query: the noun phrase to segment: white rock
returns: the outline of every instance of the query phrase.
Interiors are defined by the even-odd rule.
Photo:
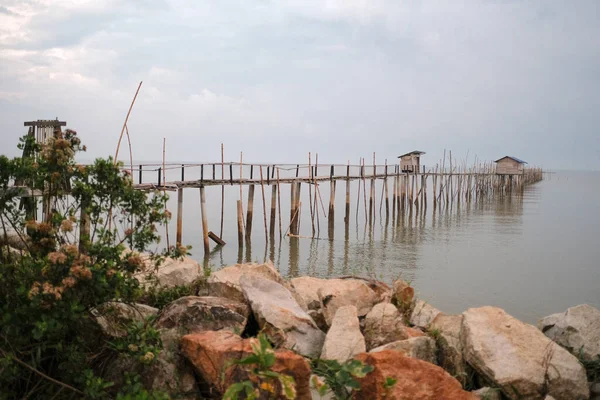
[[[378,347],[391,342],[408,339],[409,335],[407,334],[406,327],[403,322],[402,317],[396,306],[390,303],[379,303],[372,308],[365,318],[364,329],[364,334],[367,347],[368,350]]]
[[[336,360],[342,363],[361,353],[366,351],[365,340],[360,330],[360,326],[355,306],[343,306],[338,309],[326,337],[321,354],[321,358],[327,360]]]
[[[427,303],[421,300],[417,300],[415,304],[410,319],[410,323],[415,326],[422,328],[428,328],[430,324],[441,312],[434,307]]]
[[[309,315],[298,304],[288,289],[276,282],[253,275],[242,275],[239,281],[241,289],[247,302],[248,302],[259,325],[274,344],[289,349],[293,350],[302,355],[315,358],[319,356],[326,336],[316,325]]]
[[[308,310],[305,302],[301,296],[297,294],[293,287],[281,277],[271,261],[261,264],[252,263],[244,264],[238,264],[226,267],[212,273],[207,282],[208,290],[208,294],[212,296],[222,297],[238,301],[245,301],[240,285],[240,278],[244,275],[258,276],[264,279],[270,280],[279,284],[287,288],[303,310]]]
[[[434,339],[424,336],[422,337],[416,337],[389,343],[371,350],[370,353],[380,352],[386,350],[395,350],[401,352],[409,357],[436,364],[436,345]]]
[[[330,279],[327,285],[318,289],[318,294],[326,323],[330,325],[339,307],[350,305],[354,305],[357,309],[357,313],[359,317],[365,316],[379,301],[379,297],[364,281],[355,279]]]
[[[472,371],[464,359],[461,338],[462,325],[463,315],[447,315],[440,313],[430,324],[429,332],[437,332],[436,343],[439,350],[438,359],[440,366],[457,379],[465,388]]]
[[[548,337],[552,340],[568,350],[574,355],[578,355],[580,350],[584,359],[591,360],[595,359],[600,356],[600,310],[586,304],[570,308],[566,312],[551,315],[542,319],[538,323],[538,328]]]
[[[309,310],[317,310],[321,308],[318,292],[319,289],[327,285],[329,281],[328,279],[323,279],[306,276],[293,278],[289,281],[296,291],[303,299]]]
[[[493,307],[471,308],[463,313],[464,317],[462,327],[463,354],[466,360],[478,373],[501,389],[510,398],[535,399],[542,398],[542,394],[549,394],[561,400],[587,399],[589,395],[585,370],[574,356],[550,340],[533,326],[524,323],[507,314],[501,309]]]
[[[142,254],[141,256],[144,261],[146,268],[144,272],[140,273],[136,276],[142,285],[147,287],[156,284],[160,287],[188,286],[198,279],[204,276],[203,268],[193,259],[189,257],[184,257],[181,259],[166,258],[157,268],[151,263],[148,255]],[[131,254],[130,252],[123,254]]]

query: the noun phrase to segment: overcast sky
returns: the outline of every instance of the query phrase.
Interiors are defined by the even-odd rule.
[[[139,81],[144,81],[129,123],[135,159],[156,160],[162,158],[162,139],[167,138],[167,161],[219,161],[220,143],[224,143],[227,161],[237,159],[241,150],[246,161],[304,163],[309,152],[318,152],[320,162],[357,162],[360,157],[394,160],[397,155],[416,148],[427,152],[422,164],[435,165],[445,148],[453,150],[453,157],[491,160],[510,154],[534,164],[556,169],[600,169],[600,0],[530,0],[433,1],[377,0],[83,0],[0,0],[0,153],[16,155],[17,138],[26,132],[22,121],[57,117],[79,132],[91,158],[112,155],[129,105]]]

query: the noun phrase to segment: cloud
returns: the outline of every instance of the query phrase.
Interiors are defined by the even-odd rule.
[[[138,158],[156,158],[164,136],[175,159],[198,160],[214,158],[222,141],[232,153],[242,152],[255,160],[295,162],[306,158],[307,151],[320,152],[322,158],[336,163],[355,159],[375,151],[384,158],[411,148],[424,148],[433,164],[447,147],[465,155],[467,149],[485,159],[496,159],[498,154],[512,153],[534,163],[562,167],[600,168],[597,134],[600,83],[596,80],[600,64],[596,1],[581,1],[569,6],[555,0],[450,2],[439,0],[401,2],[381,0],[285,0],[274,2],[159,0],[142,3],[125,0],[87,1],[5,0],[7,12],[0,12],[0,130],[0,148],[12,147],[24,119],[60,117],[80,131],[93,156],[110,154],[137,84],[144,81],[129,124]],[[564,151],[581,154],[576,160],[564,159]],[[538,143],[552,143],[540,152]]]

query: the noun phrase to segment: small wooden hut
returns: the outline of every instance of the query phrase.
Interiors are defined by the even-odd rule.
[[[426,153],[424,152],[416,150],[410,152],[403,155],[397,156],[400,160],[400,170],[405,173],[412,173],[419,172],[421,166],[420,161],[420,157]]]
[[[524,165],[528,163],[513,156],[505,156],[495,161],[496,165],[496,173],[500,175],[518,175],[523,174],[524,170]]]

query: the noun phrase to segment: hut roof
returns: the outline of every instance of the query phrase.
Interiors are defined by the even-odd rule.
[[[426,154],[425,152],[417,150],[416,150],[409,152],[405,154],[398,156],[398,158],[399,158],[410,155],[421,155]]]
[[[509,156],[505,156],[495,161],[496,163],[507,158],[511,159],[521,164],[527,164],[527,162],[522,160],[515,157]]]

